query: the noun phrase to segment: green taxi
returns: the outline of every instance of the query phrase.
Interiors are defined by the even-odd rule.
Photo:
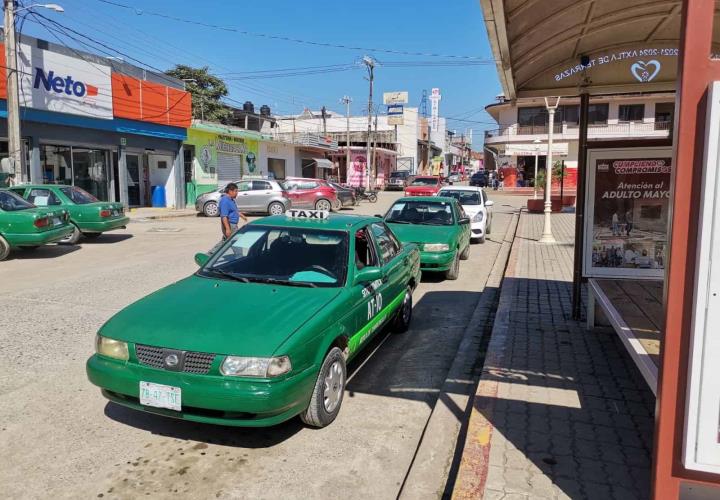
[[[9,190],[0,189],[0,262],[9,256],[11,249],[18,248],[30,250],[42,245],[59,241],[72,233],[72,226],[69,222],[68,212],[61,208],[39,208]]]
[[[421,250],[421,271],[444,272],[446,279],[455,280],[459,275],[459,260],[469,259],[471,233],[470,220],[456,199],[447,197],[428,196],[424,197],[406,197],[396,200],[383,219],[402,243],[417,243]]]
[[[22,185],[9,188],[36,206],[61,207],[68,211],[73,228],[73,233],[61,242],[72,244],[78,243],[81,235],[90,238],[95,238],[108,231],[125,228],[129,221],[124,212],[124,208],[121,203],[100,201],[95,196],[76,186],[48,184],[41,184],[37,185]]]
[[[270,426],[299,415],[306,424],[320,428],[331,423],[339,412],[347,379],[346,364],[388,323],[397,332],[407,331],[412,316],[412,293],[420,278],[420,257],[417,245],[402,245],[380,218],[333,214],[310,210],[290,210],[284,215],[270,216],[244,225],[212,255],[196,254],[199,271],[124,308],[101,327],[96,338],[96,352],[86,363],[88,379],[101,388],[104,397],[127,407],[186,420],[234,426]]]

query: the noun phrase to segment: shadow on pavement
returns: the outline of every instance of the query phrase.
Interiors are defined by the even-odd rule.
[[[125,233],[120,234],[112,233],[104,233],[98,237],[94,238],[83,237],[79,242],[83,245],[93,245],[110,244],[115,243],[133,238],[133,234]]]
[[[51,244],[47,245],[43,245],[36,248],[20,248],[12,250],[8,260],[28,260],[41,259],[58,258],[81,249],[80,245],[66,245]]]

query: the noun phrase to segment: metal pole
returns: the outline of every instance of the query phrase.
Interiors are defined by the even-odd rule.
[[[350,104],[352,101],[349,96],[344,96],[342,101],[346,106],[346,127],[347,131],[346,146],[346,182],[350,171],[350,157],[351,159],[350,150]]]
[[[369,74],[369,87],[368,110],[368,118],[367,139],[366,146],[367,152],[366,165],[365,169],[367,174],[367,189],[370,190],[370,179],[371,145],[372,123],[373,88],[374,70],[374,60],[368,56],[363,57],[363,62],[366,66]]]
[[[9,160],[15,175],[16,182],[21,183],[26,181],[23,149],[22,147],[20,125],[19,91],[17,65],[15,19],[15,0],[4,0],[5,15],[4,19],[5,43],[7,74],[7,112]]]
[[[546,168],[546,175],[544,221],[543,233],[539,241],[545,243],[556,243],[555,239],[552,233],[552,224],[551,220],[552,208],[551,202],[552,178],[552,152],[554,121],[554,115],[560,101],[560,97],[558,97],[554,106],[550,105],[547,98],[545,98],[546,107],[548,111],[548,148]]]
[[[372,184],[374,186],[376,185],[377,175],[377,171],[376,157],[375,159],[376,153],[377,129],[377,114],[376,112],[374,122],[374,130],[372,144],[372,161],[370,164],[371,169],[370,170],[373,179]]]
[[[575,221],[575,240],[573,274],[572,313],[573,319],[580,320],[582,308],[582,268],[585,227],[585,202],[587,179],[587,144],[589,109],[589,94],[585,92],[580,95],[580,114],[578,160],[576,196]]]

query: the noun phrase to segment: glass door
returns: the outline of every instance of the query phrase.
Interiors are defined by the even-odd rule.
[[[139,155],[133,154],[126,154],[127,185],[128,195],[128,206],[140,206],[143,196],[142,184],[140,176],[140,160]]]

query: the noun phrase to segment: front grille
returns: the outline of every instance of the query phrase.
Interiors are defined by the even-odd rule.
[[[187,373],[202,374],[207,374],[216,354],[188,351],[184,353],[184,362],[182,371]],[[166,349],[158,347],[136,344],[135,349],[137,357],[140,363],[158,369],[167,369],[165,363]]]

